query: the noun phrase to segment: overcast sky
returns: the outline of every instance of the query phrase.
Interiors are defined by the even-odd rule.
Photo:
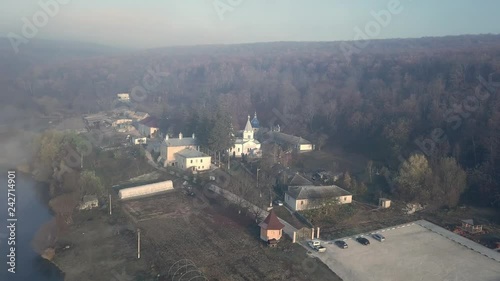
[[[378,25],[380,30],[373,29],[375,33],[369,38],[399,38],[469,34],[500,33],[500,1],[492,0],[475,1],[469,0],[380,0],[363,1],[343,0],[154,0],[0,0],[0,36],[8,36],[10,31],[23,37],[22,31],[24,24],[23,17],[33,23],[33,16],[43,10],[39,3],[60,1],[68,4],[59,4],[59,11],[48,17],[47,24],[38,28],[35,38],[75,40],[116,46],[150,48],[164,46],[181,45],[281,41],[320,41],[353,40],[356,35],[355,29],[365,30],[374,19],[373,13],[388,9],[388,5],[393,1],[401,3],[386,26]]]

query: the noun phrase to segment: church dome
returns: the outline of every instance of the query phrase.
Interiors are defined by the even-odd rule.
[[[260,127],[260,123],[258,119],[257,120],[257,115],[255,112],[254,117],[251,121],[251,124],[253,128],[258,128]]]

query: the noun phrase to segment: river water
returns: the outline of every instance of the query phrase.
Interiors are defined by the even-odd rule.
[[[33,238],[39,227],[53,218],[47,204],[48,200],[48,186],[45,184],[38,183],[25,174],[16,173],[16,186],[15,190],[16,204],[16,215],[17,219],[15,232],[16,254],[16,264],[15,273],[11,273],[6,270],[10,267],[7,263],[8,247],[9,249],[7,238],[10,233],[7,227],[8,208],[7,199],[7,173],[5,169],[0,169],[1,173],[0,178],[0,186],[2,187],[0,191],[0,262],[1,264],[0,281],[62,281],[63,279],[61,272],[54,265],[40,257],[33,250],[31,244]]]

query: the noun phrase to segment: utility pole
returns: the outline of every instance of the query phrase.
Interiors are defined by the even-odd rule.
[[[137,258],[140,259],[140,241],[141,243],[140,238],[140,229],[137,229],[137,236],[138,234],[137,238],[138,236],[137,240],[138,238],[137,251]]]
[[[257,188],[259,191],[259,196],[262,197],[262,194],[259,187],[259,174],[260,168],[257,168]]]
[[[269,189],[270,203],[270,207],[272,207],[272,194],[271,189]]]
[[[112,197],[110,193],[109,196],[109,214],[112,215]]]
[[[83,153],[81,153],[81,169],[83,169]]]

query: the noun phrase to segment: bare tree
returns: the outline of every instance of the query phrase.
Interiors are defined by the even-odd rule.
[[[68,193],[56,197],[49,201],[49,205],[54,212],[55,212],[57,216],[60,216],[67,225],[72,224],[73,220],[72,216],[75,209],[79,202],[77,193]]]
[[[54,247],[58,239],[59,232],[55,218],[50,221],[44,224],[37,230],[32,241],[32,246],[35,252],[42,255],[46,249]]]

